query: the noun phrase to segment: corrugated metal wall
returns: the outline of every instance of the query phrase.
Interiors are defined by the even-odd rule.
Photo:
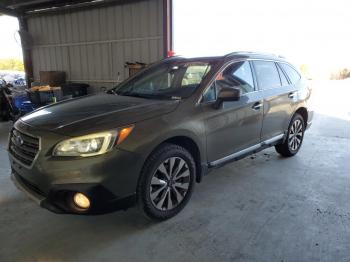
[[[91,91],[98,91],[101,86],[111,87],[128,76],[128,70],[124,68],[125,61],[150,63],[163,58],[163,0],[149,0],[126,4],[89,9],[62,14],[32,17],[28,18],[28,30],[34,41],[32,52],[34,75],[35,81],[39,81],[39,71],[60,70],[67,72],[67,80],[77,82],[85,82],[94,87]]]

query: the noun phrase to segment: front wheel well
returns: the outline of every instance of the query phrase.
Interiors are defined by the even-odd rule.
[[[161,144],[168,143],[174,144],[182,147],[186,149],[193,157],[195,161],[196,167],[196,182],[200,182],[202,178],[202,174],[201,159],[200,151],[198,146],[191,138],[184,136],[177,136],[168,139],[162,142]]]
[[[305,107],[301,107],[294,113],[297,113],[301,115],[303,117],[305,125],[307,125],[308,117],[308,113],[306,108]]]

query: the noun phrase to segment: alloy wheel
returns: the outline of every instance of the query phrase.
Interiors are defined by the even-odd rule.
[[[298,150],[301,145],[303,136],[303,125],[300,119],[296,119],[293,123],[290,129],[288,136],[288,144],[291,150],[295,151]]]
[[[189,189],[190,185],[190,170],[185,160],[180,157],[171,157],[162,162],[154,173],[151,180],[150,187],[150,196],[152,203],[156,209],[163,211],[167,211],[173,209],[181,203],[185,197]]]

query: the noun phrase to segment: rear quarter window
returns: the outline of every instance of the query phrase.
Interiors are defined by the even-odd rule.
[[[280,66],[277,66],[278,70],[281,80],[282,86],[285,86],[289,85],[289,84],[284,72],[281,70]]]
[[[281,66],[288,76],[292,84],[294,84],[298,82],[301,78],[300,74],[292,67],[290,65],[283,63],[279,63],[280,67]]]

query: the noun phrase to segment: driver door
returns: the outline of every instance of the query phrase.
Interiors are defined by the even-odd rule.
[[[228,66],[222,71],[217,74],[216,78],[203,95],[202,109],[204,114],[207,142],[207,152],[208,162],[214,165],[225,160],[233,154],[242,150],[259,144],[263,118],[263,100],[262,93],[258,91],[253,77],[251,65],[249,61],[234,62]],[[213,107],[218,93],[222,87],[240,88],[241,92],[241,96],[239,101],[231,101],[223,102],[220,108],[216,109]]]

